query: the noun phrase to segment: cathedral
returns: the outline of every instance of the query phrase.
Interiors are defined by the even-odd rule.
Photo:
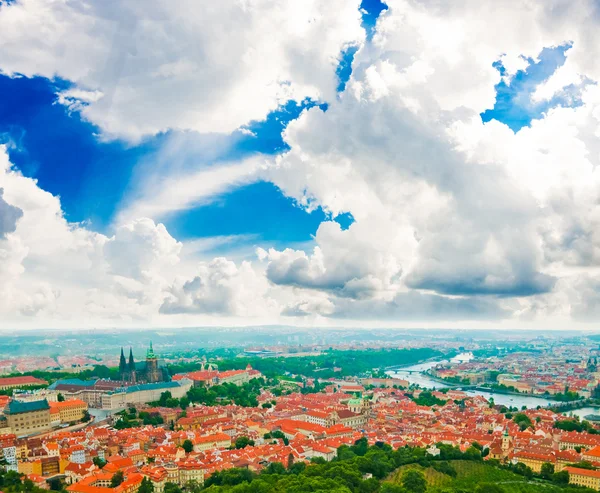
[[[131,346],[128,360],[126,360],[123,348],[121,350],[119,369],[119,376],[121,381],[127,382],[135,384],[160,382],[169,380],[167,369],[159,360],[153,350],[151,342],[146,355],[146,360],[141,362],[135,362]]]

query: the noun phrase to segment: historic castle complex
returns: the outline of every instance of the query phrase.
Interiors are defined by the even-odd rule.
[[[121,381],[133,383],[151,383],[167,381],[169,380],[167,371],[165,367],[159,364],[159,360],[153,350],[152,343],[150,343],[150,347],[147,351],[146,360],[141,362],[135,362],[133,355],[132,348],[130,348],[129,358],[127,362],[122,347],[121,351],[119,369],[119,376]]]

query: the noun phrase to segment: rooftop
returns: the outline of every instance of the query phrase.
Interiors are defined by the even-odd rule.
[[[32,376],[18,376],[15,377],[0,378],[0,386],[9,385],[44,385],[48,383],[44,380],[39,379]]]
[[[51,409],[46,399],[45,399],[43,400],[28,402],[22,402],[13,400],[6,406],[5,410],[5,414],[18,414],[38,411]]]

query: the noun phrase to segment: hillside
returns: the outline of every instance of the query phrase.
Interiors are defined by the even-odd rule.
[[[534,493],[541,492],[548,493],[583,492],[591,492],[595,490],[566,486],[557,486],[545,481],[537,480],[529,480],[510,471],[498,468],[481,462],[458,460],[448,461],[456,472],[456,478],[435,470],[431,467],[424,468],[416,464],[402,466],[390,475],[390,483],[401,484],[401,479],[405,472],[412,469],[417,470],[423,473],[428,484],[427,493],[452,493],[473,492],[478,485],[488,483],[500,486],[504,493]]]

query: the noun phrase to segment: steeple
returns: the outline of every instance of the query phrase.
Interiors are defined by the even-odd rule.
[[[131,346],[130,348],[130,352],[129,357],[128,368],[130,372],[134,372],[135,370],[135,364],[133,355]]]
[[[121,351],[119,367],[119,372],[120,378],[123,378],[124,373],[127,371],[127,367],[126,360],[124,354],[123,347],[121,347]]]
[[[153,350],[152,342],[150,340],[150,344],[148,349],[147,352],[146,358],[149,359],[156,359],[156,356]]]

